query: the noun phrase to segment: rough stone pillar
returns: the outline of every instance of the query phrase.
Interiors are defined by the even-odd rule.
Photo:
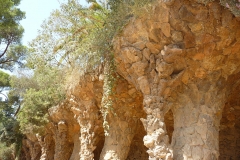
[[[124,120],[118,116],[111,113],[109,113],[109,131],[107,136],[106,134],[105,140],[104,147],[101,153],[100,158],[102,160],[123,160],[127,158],[131,143],[133,138],[135,134],[136,128],[136,124],[134,120],[130,117],[126,117],[126,119]]]
[[[143,138],[144,144],[148,149],[149,159],[161,159],[168,160],[172,159],[172,150],[169,144],[169,137],[168,137],[164,120],[163,104],[160,101],[160,97],[156,96],[145,96],[144,99],[144,109],[147,114],[147,119],[141,119],[143,123],[145,129],[147,133],[147,135]]]
[[[109,90],[108,91],[108,86],[106,82],[104,84],[104,94],[102,102],[102,113],[105,120],[105,136],[106,134],[104,146],[100,156],[100,160],[123,160],[127,158],[130,149],[131,143],[136,131],[137,127],[137,121],[142,117],[142,95],[131,85],[127,81],[120,77],[117,77],[115,83],[112,89],[113,95],[108,94]]]
[[[24,139],[23,142],[23,147],[24,145],[23,150],[24,152],[26,157],[24,157],[28,160],[33,160],[40,159],[41,153],[41,147],[38,141],[37,140],[36,136],[33,134],[28,134],[26,135],[27,139]]]
[[[223,107],[225,103],[225,90],[222,90],[213,83],[213,84],[205,82],[204,84],[200,85],[193,84],[189,84],[184,88],[182,93],[178,96],[178,102],[173,110],[174,116],[174,126],[173,139],[172,143],[174,151],[174,159],[181,160],[188,160],[192,159],[197,160],[214,160],[218,159],[219,155],[219,129],[222,112]],[[220,84],[222,82],[217,82]]]
[[[54,160],[66,160],[70,158],[72,151],[72,145],[69,141],[68,131],[68,127],[66,123],[64,121],[60,121],[59,123],[58,121],[57,129],[55,135],[55,151]]]
[[[102,94],[102,83],[103,82],[99,81],[98,75],[97,73],[92,75],[91,74],[87,74],[82,77],[77,84],[74,84],[74,86],[70,91],[68,95],[69,95],[69,104],[71,104],[71,111],[73,112],[75,120],[77,120],[77,122],[80,128],[79,139],[79,149],[80,147],[79,153],[78,153],[81,160],[91,160],[99,158],[100,157],[94,157],[94,151],[97,146],[97,141],[98,143],[99,139],[103,137],[102,117],[100,111],[99,111]]]
[[[99,125],[101,125],[101,121],[99,119],[98,109],[96,105],[94,100],[90,100],[88,101],[82,101],[82,105],[81,105],[76,108],[77,107],[72,107],[72,110],[75,115],[78,122],[80,126],[80,138],[79,136],[80,144],[80,150],[79,154],[80,156],[80,160],[94,160],[94,155],[93,151],[94,151],[96,147],[95,138],[96,138],[95,135],[98,129],[100,128]]]
[[[94,127],[93,124],[89,118],[90,122],[86,121],[88,120],[83,121],[79,120],[80,128],[81,126],[80,131],[81,134],[80,139],[80,147],[81,145],[80,154],[80,160],[94,160],[94,156],[93,152],[96,147],[93,144],[93,140],[94,136],[93,127]]]
[[[43,137],[38,135],[37,134],[38,141],[41,147],[41,153],[42,151],[41,155],[40,160],[53,160],[54,158],[54,148],[55,144],[54,143],[53,136],[52,134],[48,134],[44,136]]]

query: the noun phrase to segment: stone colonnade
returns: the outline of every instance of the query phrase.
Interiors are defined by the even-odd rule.
[[[105,94],[103,77],[104,73],[85,76],[69,93],[66,102],[50,110],[55,127],[54,136],[55,153],[53,159],[89,160],[96,159],[107,160],[114,159],[119,160],[130,159],[128,153],[133,150],[134,137],[138,134],[139,119],[141,119],[145,132],[142,143],[147,147],[148,158],[152,160],[194,160],[206,160],[219,159],[219,132],[221,128],[220,122],[224,107],[229,100],[229,96],[234,88],[238,88],[239,84],[240,65],[240,22],[226,9],[216,2],[212,2],[206,5],[193,1],[183,0],[185,1],[176,0],[169,2],[157,2],[149,8],[150,15],[136,18],[132,18],[119,37],[114,38],[114,48],[116,68],[120,78],[116,78],[116,84],[113,88],[114,94],[108,96],[112,103],[110,107],[103,109],[104,105],[102,98]],[[167,131],[167,125],[164,117],[170,110],[173,114],[174,129],[171,142]],[[47,146],[44,142],[51,141],[46,138],[39,138],[41,146]],[[100,150],[100,155],[95,154],[95,150]],[[42,154],[48,154],[43,149]],[[30,155],[36,155],[32,150]],[[236,120],[227,116],[229,120]],[[104,141],[103,145],[98,144]]]

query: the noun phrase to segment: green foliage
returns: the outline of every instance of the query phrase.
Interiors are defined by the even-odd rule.
[[[60,10],[55,10],[51,15],[49,19],[42,24],[42,30],[39,31],[39,35],[31,42],[27,58],[27,66],[35,72],[30,76],[12,77],[12,84],[16,93],[20,95],[23,100],[21,110],[18,115],[18,120],[20,123],[21,132],[25,133],[40,132],[49,119],[48,114],[48,109],[53,106],[61,102],[65,96],[64,86],[69,74],[74,70],[78,70],[83,73],[90,71],[95,68],[101,63],[108,63],[110,67],[106,74],[106,101],[104,101],[106,114],[111,104],[109,97],[111,96],[113,87],[115,82],[115,71],[112,48],[112,43],[114,36],[120,32],[122,27],[126,24],[131,17],[138,12],[139,7],[144,7],[153,0],[137,0],[129,2],[115,1],[110,1],[108,5],[101,5],[96,1],[88,1],[92,3],[89,8],[82,7],[78,0],[69,0],[66,4],[62,4]]]
[[[0,143],[0,159],[3,160],[14,160],[15,158],[15,154],[14,147],[15,149],[14,145],[8,146],[7,147],[4,143]]]
[[[1,58],[0,59],[0,68],[8,69],[9,70],[13,70],[15,64],[16,65],[17,65],[21,67],[24,65],[23,62],[23,61],[25,58],[25,56],[27,52],[27,47],[20,44],[16,45],[10,45],[12,46],[8,48],[6,55]]]
[[[20,62],[26,52],[26,48],[25,47],[21,45],[21,40],[24,30],[20,25],[19,23],[24,17],[25,19],[25,13],[20,10],[20,9],[16,7],[20,4],[20,0],[0,0],[0,46],[5,48],[0,54],[0,68],[9,69],[9,70],[13,69],[13,65],[16,64],[21,64]]]
[[[0,158],[3,159],[12,159],[12,156],[16,155],[17,151],[21,148],[19,146],[21,145],[22,135],[19,130],[19,124],[15,118],[14,115],[16,111],[16,110],[19,106],[19,97],[15,96],[11,90],[10,89],[8,96],[6,96],[7,100],[3,101],[0,101],[0,144],[2,148],[0,154]],[[6,86],[9,90],[10,88],[10,76],[4,72],[0,72],[0,82],[1,86],[0,86],[3,91]]]
[[[108,115],[110,111],[114,114],[115,114],[112,106],[113,106],[114,91],[113,90],[116,84],[115,82],[116,82],[118,77],[116,73],[114,72],[116,71],[114,63],[112,62],[113,60],[112,58],[112,61],[107,62],[105,65],[105,69],[104,71],[105,75],[103,89],[103,95],[101,105],[102,105],[101,110],[101,111],[103,118],[103,124],[105,135],[106,136],[108,136],[109,126],[107,119],[107,115]]]
[[[13,106],[11,106],[8,102],[2,101],[0,103],[0,118],[2,126],[2,128],[0,130],[0,140],[1,142],[5,142],[7,146],[8,146],[15,142],[15,133],[17,133],[17,125],[18,125],[16,121],[13,116],[15,111]]]
[[[33,75],[23,75],[19,77],[12,77],[11,83],[14,89],[15,94],[19,94],[23,100],[21,105],[21,109],[18,115],[18,120],[20,124],[21,131],[24,133],[34,133],[43,131],[43,127],[48,121],[48,109],[53,106],[61,102],[65,96],[65,81],[67,80],[69,73],[75,68],[85,68],[81,66],[87,66],[93,57],[97,59],[91,51],[93,33],[96,33],[99,28],[103,26],[104,21],[102,20],[104,10],[99,6],[97,4],[90,9],[82,7],[77,1],[72,0],[67,3],[61,5],[61,10],[55,10],[51,15],[49,19],[42,24],[42,29],[37,37],[31,42],[27,58],[27,66],[34,71]]]
[[[27,66],[34,72],[33,75],[23,75],[19,77],[12,77],[12,84],[15,94],[19,94],[23,100],[22,102],[21,109],[18,115],[18,120],[20,124],[21,131],[24,133],[32,133],[41,132],[44,126],[48,121],[48,109],[53,106],[61,102],[65,96],[65,82],[68,77],[68,72],[70,72],[76,64],[86,63],[86,54],[88,51],[91,31],[99,25],[91,23],[94,20],[98,21],[99,17],[98,12],[90,13],[93,12],[83,7],[76,1],[68,1],[68,4],[61,4],[61,10],[57,10],[52,13],[49,19],[42,24],[42,29],[37,37],[31,42],[27,58]]]
[[[79,67],[83,71],[90,70],[96,67],[97,64],[101,63],[105,60],[108,61],[112,56],[112,42],[113,38],[136,12],[142,7],[154,0],[137,0],[129,2],[115,1],[110,1],[109,4],[111,9],[105,8],[95,1],[88,1],[92,3],[89,8],[82,7],[77,0],[71,0],[64,4],[61,5],[61,10],[57,10],[52,13],[49,19],[42,24],[42,29],[37,37],[34,39],[30,45],[30,55],[27,61],[30,68],[40,68],[44,65],[48,65],[55,66],[62,69],[71,69]]]
[[[34,68],[45,63],[60,67],[67,69],[71,69],[75,67],[80,65],[85,66],[89,65],[90,59],[94,58],[97,59],[93,54],[90,49],[93,48],[92,42],[93,38],[93,32],[97,32],[98,29],[101,28],[104,22],[102,19],[104,10],[99,9],[90,9],[82,7],[76,0],[72,0],[65,4],[61,4],[61,10],[57,10],[52,13],[49,19],[42,24],[42,29],[39,34],[36,38],[31,44],[31,55],[32,59],[28,59],[29,65]],[[42,64],[38,63],[43,60]]]
[[[48,109],[53,106],[58,104],[62,100],[63,100],[65,95],[64,84],[64,74],[56,68],[49,66],[43,66],[34,71],[34,75],[29,77],[24,76],[18,77],[13,77],[11,82],[14,88],[15,94],[19,94],[23,99],[21,106],[22,106],[17,118],[20,124],[20,130],[24,133],[36,133],[41,132],[44,126],[48,121]]]
[[[113,53],[112,46],[113,39],[117,34],[121,33],[122,30],[132,17],[142,16],[144,14],[148,14],[149,10],[151,6],[156,0],[132,0],[128,1],[116,0],[108,0],[106,6],[108,6],[105,10],[105,15],[103,20],[104,22],[102,27],[98,29],[98,31],[94,34],[92,43],[94,47],[92,52],[96,53],[98,55],[103,59],[108,62],[114,63],[114,61],[112,61],[113,57]]]
[[[120,33],[122,29],[128,22],[132,17],[137,16],[142,16],[142,14],[149,14],[143,11],[148,11],[148,7],[150,7],[154,0],[137,0],[129,1],[113,0],[109,0],[109,3],[110,9],[104,20],[104,27],[100,28],[94,38],[93,43],[96,49],[94,52],[103,59],[105,64],[103,93],[101,110],[104,122],[103,123],[104,131],[106,136],[108,135],[109,125],[108,126],[107,116],[110,112],[115,115],[112,105],[114,100],[114,89],[116,82],[118,78],[118,74],[116,73],[116,69],[113,52],[112,45],[113,39],[116,35]]]
[[[24,96],[25,104],[24,102],[23,107],[18,116],[18,119],[20,123],[21,131],[24,133],[36,133],[41,132],[41,131],[46,123],[48,122],[48,118],[46,113],[48,113],[48,108],[52,106],[50,103],[48,95],[48,90],[38,91],[34,89],[29,89],[25,95]]]
[[[9,74],[6,73],[2,71],[0,71],[0,88],[10,87],[10,82],[9,84],[10,78]]]

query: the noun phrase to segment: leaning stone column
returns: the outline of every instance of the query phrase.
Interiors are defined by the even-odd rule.
[[[37,135],[38,141],[41,147],[41,151],[42,151],[41,155],[40,160],[53,160],[54,158],[54,141],[52,136],[54,135],[51,134],[47,134],[44,136]]]
[[[92,112],[91,110],[87,110],[86,112],[85,110],[82,116],[84,117],[79,116],[78,118],[78,122],[80,125],[80,135],[81,133],[80,139],[80,143],[81,147],[80,152],[80,160],[94,160],[94,156],[93,151],[95,150],[96,146],[94,146],[93,142],[94,134],[95,136],[94,129],[94,124],[95,118],[90,116],[91,112]],[[90,106],[85,107],[88,108],[90,108]]]
[[[82,101],[82,104],[77,107],[73,107],[71,108],[76,117],[77,120],[80,126],[80,138],[79,136],[80,144],[80,151],[79,156],[80,154],[80,160],[94,160],[94,155],[93,151],[94,151],[96,147],[95,141],[96,135],[95,137],[96,132],[99,127],[99,120],[98,109],[96,105],[94,100],[91,100],[87,101]]]
[[[172,143],[174,150],[174,159],[184,160],[188,160],[192,159],[197,160],[214,160],[218,159],[219,155],[219,129],[222,112],[223,107],[225,103],[225,95],[226,93],[224,89],[220,90],[220,87],[218,87],[214,84],[208,83],[204,83],[203,85],[195,84],[189,84],[184,88],[182,93],[178,96],[178,102],[173,110],[174,116],[174,126],[173,139]],[[216,83],[220,84],[223,82],[218,82]]]
[[[102,136],[103,132],[102,123],[102,117],[100,113],[99,108],[100,103],[102,94],[102,82],[98,80],[98,75],[97,73],[93,75],[88,74],[84,75],[79,81],[70,91],[68,95],[69,95],[69,104],[71,104],[71,111],[73,112],[74,116],[74,117],[77,121],[80,128],[79,139],[79,156],[81,160],[91,160],[99,158],[100,157],[94,157],[94,151],[97,147],[97,143]]]
[[[26,157],[26,159],[33,160],[40,159],[41,153],[41,147],[35,135],[36,134],[28,134],[26,135],[27,139],[24,139],[23,142],[24,150]]]
[[[64,121],[60,121],[59,123],[58,121],[57,129],[55,135],[55,151],[54,160],[65,160],[70,158],[72,151],[72,145],[69,141],[68,131],[68,127],[66,123]]]
[[[109,116],[109,128],[108,135],[106,135],[105,140],[104,147],[101,153],[100,158],[102,160],[123,160],[127,158],[131,143],[133,138],[135,134],[136,129],[136,125],[135,121],[131,118],[130,117],[126,117],[125,116],[126,120],[121,119],[119,116],[116,116],[110,113]]]
[[[172,159],[172,150],[169,144],[169,137],[168,137],[164,120],[163,104],[160,101],[160,97],[156,96],[145,96],[144,99],[144,109],[147,114],[147,119],[141,119],[143,123],[145,129],[147,133],[147,135],[143,138],[144,144],[148,149],[149,159],[155,158],[160,159],[168,160]]]

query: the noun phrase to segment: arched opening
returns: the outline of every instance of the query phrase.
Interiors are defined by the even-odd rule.
[[[164,119],[165,123],[167,132],[169,138],[169,142],[171,145],[172,140],[172,136],[174,129],[174,121],[173,114],[172,110],[170,110],[165,114]]]
[[[148,160],[148,155],[146,151],[147,151],[147,147],[144,146],[143,142],[143,138],[146,134],[146,132],[141,121],[139,120],[137,120],[137,126],[136,133],[132,141],[128,155],[128,156],[126,160]]]
[[[99,160],[100,159],[100,155],[102,151],[104,145],[105,137],[104,136],[100,136],[96,146],[96,149],[94,151],[94,160]]]
[[[219,149],[220,155],[219,159],[222,160],[236,160],[240,159],[240,85],[236,86],[238,87],[233,88],[233,90],[230,95],[224,107],[222,114],[222,118],[220,122],[219,141]]]

